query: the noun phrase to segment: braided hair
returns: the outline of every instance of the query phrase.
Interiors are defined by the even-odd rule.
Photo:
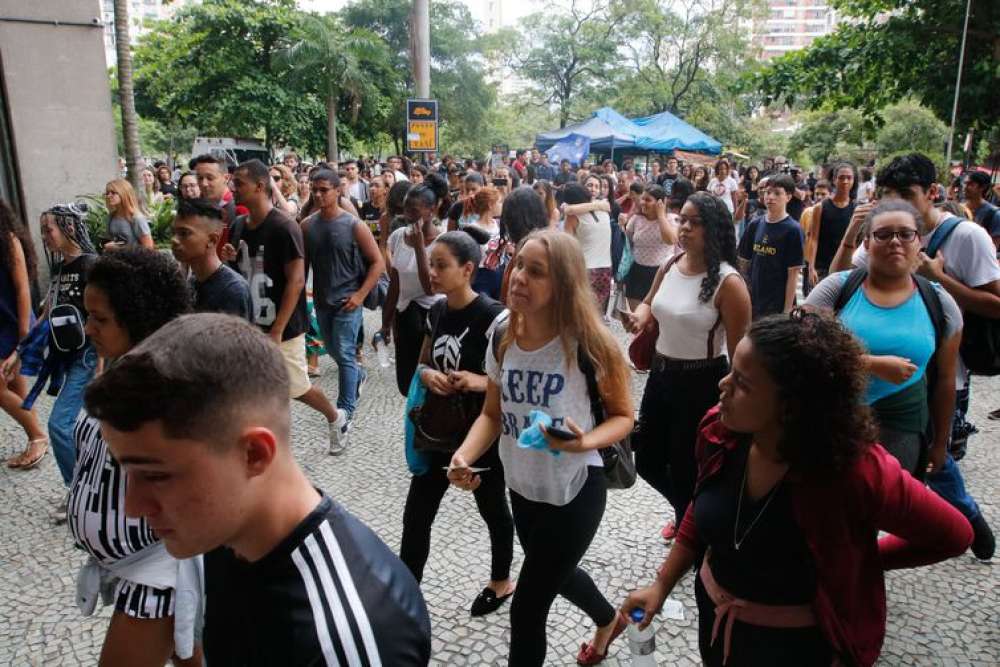
[[[68,204],[58,205],[46,210],[42,215],[51,217],[64,236],[75,244],[83,254],[98,254],[90,237],[85,218],[89,208],[83,202],[73,202]]]
[[[708,272],[700,285],[699,302],[706,303],[712,299],[720,282],[720,267],[723,260],[733,266],[737,265],[735,230],[732,216],[722,199],[705,192],[697,192],[688,198],[687,202],[697,207],[704,232],[704,258]]]

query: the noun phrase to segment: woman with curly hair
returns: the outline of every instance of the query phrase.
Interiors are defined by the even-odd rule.
[[[703,192],[688,197],[678,216],[678,241],[682,250],[657,270],[650,290],[629,319],[629,327],[634,333],[657,325],[659,332],[640,410],[636,447],[637,473],[666,498],[674,510],[674,520],[666,524],[661,534],[666,540],[672,539],[691,499],[695,484],[695,443],[699,420],[718,400],[717,384],[728,370],[727,352],[729,359],[749,326],[751,306],[748,289],[736,269],[735,234],[728,209],[720,199]]]
[[[147,519],[126,516],[125,500],[127,484],[162,483],[167,475],[143,475],[136,481],[111,455],[101,431],[100,421],[81,411],[74,433],[77,457],[68,500],[69,529],[77,546],[89,555],[78,581],[81,610],[87,615],[93,612],[102,585],[113,586],[114,608],[102,648],[99,664],[161,667],[175,653],[174,614],[179,563],[168,554]],[[155,251],[142,248],[129,248],[105,255],[93,265],[83,296],[89,316],[85,328],[99,355],[111,364],[164,324],[191,309],[191,292],[173,259]],[[201,665],[199,647],[182,644],[175,649],[184,659],[174,664]]]
[[[23,428],[28,439],[27,451],[8,460],[7,465],[11,468],[33,467],[43,456],[48,439],[38,421],[35,411],[22,409],[22,403],[28,391],[26,380],[16,369],[16,348],[19,342],[26,338],[35,321],[32,299],[32,292],[37,277],[35,252],[30,233],[6,201],[0,199],[0,264],[0,324],[0,359],[6,364],[10,362],[11,375],[0,375],[0,407]]]
[[[788,665],[826,667],[832,664],[871,665],[877,661],[885,633],[886,605],[884,571],[933,563],[962,554],[972,540],[972,528],[960,513],[900,468],[898,462],[875,442],[876,426],[863,402],[868,376],[860,344],[832,315],[799,310],[758,319],[734,352],[732,371],[721,381],[721,404],[702,421],[698,445],[698,483],[690,511],[686,513],[676,541],[652,584],[628,595],[623,611],[642,610],[647,625],[681,577],[701,560],[695,582],[699,619],[699,646],[704,665]]]

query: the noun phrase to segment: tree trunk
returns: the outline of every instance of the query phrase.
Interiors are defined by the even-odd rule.
[[[115,20],[115,35],[117,59],[117,71],[122,122],[123,139],[128,179],[137,192],[141,192],[140,171],[142,164],[138,127],[138,118],[135,108],[133,88],[133,77],[129,22],[128,0],[114,0]]]
[[[339,163],[339,151],[337,135],[337,114],[338,102],[336,93],[329,93],[326,101],[327,111],[327,160],[334,164]]]

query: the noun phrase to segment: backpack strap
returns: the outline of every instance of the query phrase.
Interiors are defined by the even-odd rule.
[[[955,229],[963,220],[955,216],[950,216],[935,229],[926,248],[925,252],[931,259],[935,258],[938,251],[943,244]]]
[[[925,278],[913,273],[913,278],[925,306],[931,319],[935,333],[935,350],[939,350],[945,336],[946,326],[944,310],[940,297],[932,283]]]
[[[852,270],[843,284],[836,298],[833,309],[835,313],[839,313],[847,304],[863,283],[867,277],[868,273],[865,268],[857,268]]]
[[[578,341],[577,344],[577,358],[578,366],[584,376],[586,381],[590,408],[595,428],[605,421],[606,414],[603,405],[596,378],[596,371],[591,360]]]
[[[506,318],[502,321],[497,323],[492,336],[491,341],[492,353],[498,365],[502,365],[502,357],[500,347],[500,343],[506,333],[509,323],[509,318]]]

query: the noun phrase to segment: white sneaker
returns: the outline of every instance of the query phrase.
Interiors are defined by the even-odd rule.
[[[350,425],[346,411],[339,409],[337,419],[333,422],[329,422],[329,446],[328,453],[331,455],[340,455],[346,450],[347,444],[347,436]]]

